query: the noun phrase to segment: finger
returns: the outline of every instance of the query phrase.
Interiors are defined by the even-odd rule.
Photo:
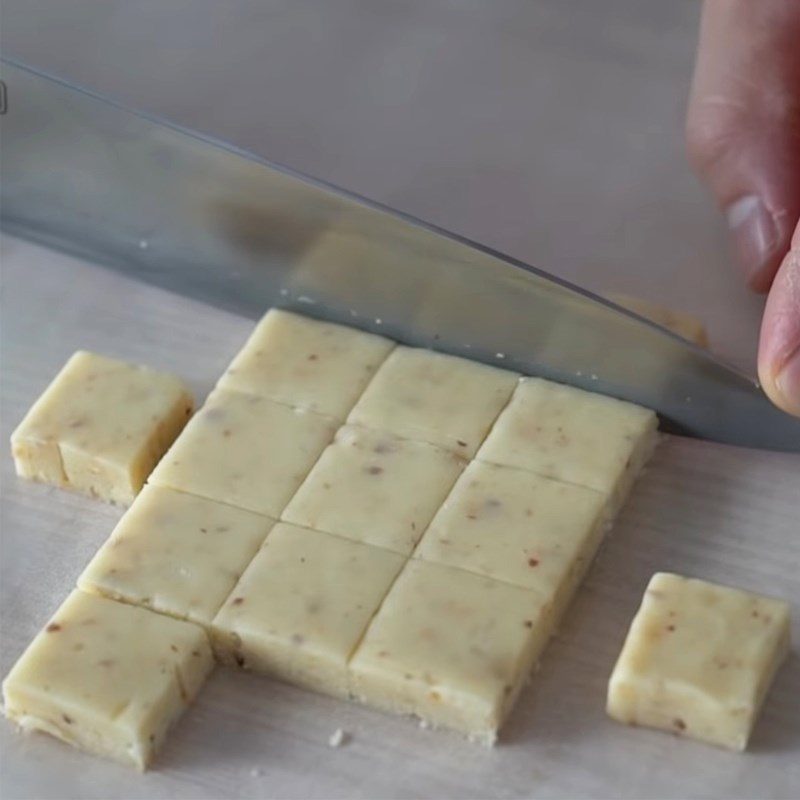
[[[780,266],[767,299],[762,324],[758,358],[760,380],[766,393],[775,404],[789,413],[800,416],[800,226],[797,227],[792,243],[792,247]]]
[[[706,0],[703,10],[697,58],[687,117],[687,149],[692,165],[712,191],[729,224],[734,245],[750,286],[757,291],[767,291],[789,246],[791,235],[800,214],[800,2],[787,0]]]

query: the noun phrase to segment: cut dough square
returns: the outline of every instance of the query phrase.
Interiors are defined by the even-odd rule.
[[[251,393],[295,407],[305,408],[343,421],[395,343],[381,337],[339,325],[323,322],[273,308],[258,324],[250,338],[218,382],[218,387]]]
[[[354,426],[346,426],[339,431],[333,444],[327,448],[283,513],[282,518],[289,522],[387,548],[408,556],[466,464],[457,455],[424,442],[403,440],[388,434]]]
[[[213,667],[213,657],[204,631],[198,626],[75,590],[24,652],[3,683],[5,715],[25,729],[43,731],[84,750],[145,769],[171,726],[195,697]]]
[[[74,354],[28,412],[10,438],[17,474],[23,477],[74,489],[119,504],[128,505],[140,490],[152,469],[183,428],[193,409],[192,397],[180,379],[171,375],[84,351]]]
[[[550,632],[546,603],[538,593],[443,565],[413,560],[408,562],[371,624],[350,663],[353,692],[362,702],[396,713],[416,715],[432,724],[451,728],[492,744],[497,732],[548,639]]]
[[[270,518],[214,501],[153,485],[145,488],[79,578],[78,585],[82,590],[150,608],[175,617],[209,625],[274,524]]]
[[[588,566],[602,538],[604,526],[602,495],[592,489],[554,481],[526,471],[473,461],[459,479],[443,506],[434,518],[415,552],[415,557],[464,569],[535,590],[553,606],[555,618],[559,617]]]
[[[277,518],[335,433],[336,425],[333,420],[301,409],[294,409],[254,395],[215,390],[152,474],[150,483],[191,493]]]
[[[432,351],[398,346],[384,363],[350,414],[348,422],[390,432],[405,438],[426,441],[451,450],[465,457],[473,456],[496,418],[511,396],[519,376],[515,373]]]
[[[402,557],[387,550],[279,522],[272,531],[216,617],[212,630],[215,651],[222,662],[269,674],[298,685],[335,696],[347,696],[347,660],[405,561]]]
[[[789,649],[789,609],[787,603],[727,587],[660,572],[652,577],[609,682],[607,713],[621,722],[658,728],[736,750],[744,750],[756,718],[772,680]]]
[[[500,416],[477,456],[478,460],[530,470],[548,477],[588,487],[604,493],[609,500],[609,514],[614,513],[624,500],[636,476],[651,453],[656,441],[657,417],[652,411],[620,400],[536,378],[523,378],[508,406]]]

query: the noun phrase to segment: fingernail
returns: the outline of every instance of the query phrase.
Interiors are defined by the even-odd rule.
[[[726,214],[736,250],[748,280],[753,279],[770,261],[778,244],[779,233],[774,219],[757,195],[748,195],[741,198],[728,207]]]
[[[793,353],[785,363],[775,378],[775,385],[782,396],[785,403],[784,407],[792,413],[800,415],[800,348]]]

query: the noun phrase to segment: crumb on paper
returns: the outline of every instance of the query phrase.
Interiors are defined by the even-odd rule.
[[[426,719],[423,718],[419,719],[419,728],[425,730],[430,729],[431,726],[430,722]]]
[[[260,777],[264,774],[262,769],[258,767],[255,767],[250,770],[250,775],[255,778]]]
[[[328,743],[331,748],[338,748],[346,744],[350,739],[349,734],[341,728],[337,728],[329,738]]]

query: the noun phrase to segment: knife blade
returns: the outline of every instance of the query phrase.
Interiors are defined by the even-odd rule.
[[[800,422],[773,407],[754,380],[670,332],[591,293],[508,256],[367,199],[249,154],[232,146],[139,113],[5,58],[1,63],[7,110],[0,118],[3,147],[0,225],[7,231],[121,271],[179,293],[256,318],[273,304],[384,334],[411,345],[429,347],[615,396],[656,409],[664,430],[736,445],[800,452]]]

